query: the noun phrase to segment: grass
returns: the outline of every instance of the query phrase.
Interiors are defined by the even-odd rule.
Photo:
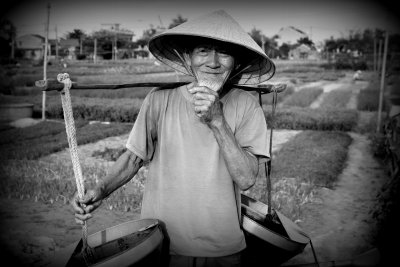
[[[271,174],[278,179],[281,177],[292,177],[297,178],[304,182],[309,182],[316,186],[323,187],[334,188],[336,178],[340,173],[347,158],[347,150],[352,140],[348,133],[337,132],[305,131],[297,135],[284,146],[275,157],[275,166]]]
[[[379,106],[380,90],[380,85],[378,80],[374,80],[376,81],[371,81],[368,87],[360,91],[358,95],[358,100],[357,109],[361,111],[378,111]],[[386,111],[389,109],[388,104],[384,100],[382,110]]]
[[[344,109],[343,110],[335,109],[330,110],[322,108],[313,109],[294,107],[284,107],[276,110],[274,121],[275,128],[281,129],[304,130],[336,131],[351,131],[356,129],[359,115],[356,110]],[[272,121],[272,113],[270,107],[263,106],[268,124],[271,125]]]
[[[319,66],[308,67],[306,66],[298,66],[300,65],[293,66],[287,65],[289,66],[278,69],[274,77],[277,78],[282,78],[280,77],[289,78],[294,80],[298,80],[302,82],[313,82],[321,80],[335,81],[345,76],[345,73],[340,71],[334,70],[327,70]]]
[[[8,130],[0,132],[0,146],[9,145],[15,145],[21,142],[26,142],[30,140],[44,138],[42,137],[57,135],[65,132],[65,126],[63,122],[44,121],[32,126],[25,128],[12,128]],[[88,123],[85,121],[76,121],[76,128],[81,128]]]
[[[287,97],[283,103],[284,106],[305,107],[306,107],[310,106],[312,102],[313,102],[323,93],[323,89],[318,87],[312,87],[308,88],[305,88],[294,93]]]
[[[344,167],[347,157],[347,150],[352,140],[348,133],[338,132],[305,131],[298,134],[284,145],[273,157],[272,166],[272,207],[278,209],[284,214],[293,220],[298,220],[301,216],[301,207],[308,202],[316,201],[316,188],[323,187],[333,188],[337,178]],[[267,204],[266,187],[266,179],[262,176],[265,172],[261,171],[256,183],[246,194]]]
[[[292,220],[300,219],[302,206],[311,201],[316,201],[315,191],[319,186],[330,187],[335,185],[335,180],[342,169],[347,156],[347,148],[352,139],[345,133],[337,132],[305,131],[297,135],[290,141],[274,156],[272,173],[273,181],[273,207],[278,209]],[[19,199],[28,199],[50,203],[57,201],[67,203],[74,193],[76,189],[71,162],[60,159],[48,159],[44,161],[36,155],[46,155],[52,151],[52,142],[45,138],[20,133],[20,141],[1,147],[17,151],[19,156],[9,157],[0,162],[0,196]],[[139,209],[143,192],[145,175],[145,171],[139,173],[137,177],[111,195],[105,202],[106,208],[124,211]],[[104,165],[92,166],[82,164],[83,172],[87,186],[92,186],[108,172]],[[245,193],[265,203],[265,179],[260,176],[255,186]],[[94,152],[93,157],[101,157],[108,160],[115,160],[124,148],[119,149],[109,149]],[[91,137],[91,142],[105,136],[94,136],[95,132],[106,132],[105,125],[98,124],[99,128],[89,128],[87,124],[79,128],[79,132],[85,131],[87,136]],[[53,140],[57,138],[67,139],[55,130]],[[110,131],[109,135],[117,135],[116,131]],[[112,129],[119,128],[115,124]],[[59,139],[56,143],[64,142]]]
[[[68,143],[66,133],[61,129],[63,124],[56,122],[40,122],[39,124],[21,129],[13,129],[1,132],[1,136],[7,141],[0,144],[0,159],[4,160],[9,159],[37,159],[62,150],[68,147]],[[76,126],[76,136],[78,145],[89,143],[111,136],[119,135],[124,133],[128,133],[132,128],[132,124],[112,124],[108,125],[100,124],[87,124],[87,122],[81,122],[77,121]]]
[[[352,91],[350,90],[333,90],[326,94],[320,106],[327,109],[343,109],[347,108],[347,105],[352,95]]]

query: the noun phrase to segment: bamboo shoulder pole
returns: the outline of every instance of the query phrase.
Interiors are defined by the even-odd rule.
[[[149,87],[159,87],[162,89],[170,89],[178,87],[186,84],[189,82],[170,82],[148,83],[138,83],[116,84],[85,84],[72,82],[71,89],[79,89],[84,90],[91,89],[114,90],[126,88]],[[242,86],[236,85],[233,87],[242,89],[248,91],[255,91],[260,92],[263,94],[267,94],[276,91],[279,93],[284,91],[288,85],[285,84],[261,84],[257,86]],[[43,91],[59,91],[63,90],[64,86],[63,84],[51,79],[45,80],[39,80],[35,82],[36,87],[40,88]]]

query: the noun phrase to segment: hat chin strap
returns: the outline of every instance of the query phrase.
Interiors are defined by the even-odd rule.
[[[229,77],[228,81],[230,81],[235,77],[252,67],[252,66],[256,64],[257,59],[254,59],[248,63],[246,67],[242,68],[240,67],[242,66],[238,65],[238,71]]]
[[[181,61],[184,67],[188,73],[188,74],[194,76],[197,80],[197,78],[192,70],[188,65],[186,61],[179,52],[175,49],[173,49],[173,50]]]
[[[239,66],[239,71],[232,75],[228,78],[228,81],[231,81],[233,78],[242,73],[246,70],[250,68],[252,66],[251,62],[250,64],[243,68],[240,68]]]

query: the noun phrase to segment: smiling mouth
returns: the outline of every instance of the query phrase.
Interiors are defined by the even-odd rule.
[[[204,72],[204,74],[218,75],[222,74],[224,73],[218,72]]]

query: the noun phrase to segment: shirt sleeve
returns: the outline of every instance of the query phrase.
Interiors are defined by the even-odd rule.
[[[153,156],[155,149],[155,145],[157,141],[157,105],[154,92],[156,90],[153,90],[146,96],[143,102],[133,127],[130,133],[125,147],[131,151],[143,160],[146,161],[150,160]]]
[[[242,148],[256,156],[263,158],[269,158],[269,149],[268,132],[267,125],[264,113],[262,108],[258,104],[256,100],[247,98],[244,113],[236,131],[235,136],[238,142]]]

